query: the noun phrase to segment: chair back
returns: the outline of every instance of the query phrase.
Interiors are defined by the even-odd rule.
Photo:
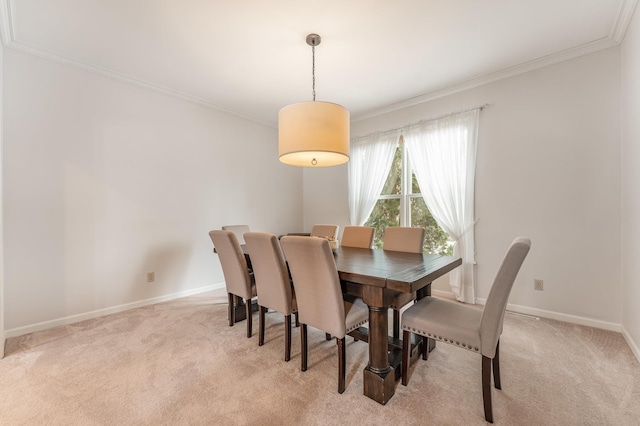
[[[244,235],[245,233],[250,232],[250,227],[247,225],[225,225],[227,226],[222,226],[221,229],[224,230],[230,231],[234,233],[240,244],[245,244]]]
[[[423,228],[415,227],[388,227],[385,231],[383,243],[383,250],[403,252],[414,253],[423,253],[423,246],[425,235],[425,231]]]
[[[333,225],[319,224],[313,226],[310,235],[318,237],[331,237],[337,239],[339,227],[338,225]]]
[[[279,312],[289,316],[292,312],[292,289],[286,262],[277,236],[273,234],[257,232],[249,232],[244,235],[253,270],[259,305]]]
[[[341,246],[346,247],[366,248],[370,249],[373,242],[375,230],[373,227],[363,226],[346,226],[344,229],[341,242]]]
[[[287,260],[294,284],[300,322],[321,330],[333,335],[338,338],[342,338],[346,335],[345,314],[345,306],[334,256],[326,239],[322,238],[295,236],[283,236],[280,241]]]
[[[481,316],[480,327],[482,354],[490,358],[495,357],[495,349],[503,328],[503,322],[507,301],[515,279],[530,249],[531,242],[528,238],[518,237],[513,241],[506,254],[497,272]]]
[[[220,230],[211,230],[209,234],[219,258],[224,275],[227,292],[248,300],[252,298],[252,281],[249,273],[246,259],[237,238],[233,232]]]

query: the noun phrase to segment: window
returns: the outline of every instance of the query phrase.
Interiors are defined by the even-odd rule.
[[[482,106],[418,122],[399,128],[376,132],[353,139],[349,164],[349,220],[351,224],[364,224],[372,226],[377,230],[376,248],[381,246],[386,228],[390,226],[420,226],[427,232],[423,251],[438,254],[454,254],[462,258],[462,265],[450,273],[450,286],[458,301],[475,303],[475,238],[474,189],[478,125]],[[428,204],[454,240],[449,242],[447,234],[440,229],[426,206]]]
[[[406,152],[402,137],[400,137],[395,153],[392,166],[381,194],[374,208],[365,225],[375,227],[374,247],[381,248],[383,243],[384,231],[388,226],[400,226],[421,227],[425,229],[425,238],[423,252],[445,255],[453,255],[453,244],[449,239],[447,234],[440,228],[428,209],[422,197],[420,189]]]

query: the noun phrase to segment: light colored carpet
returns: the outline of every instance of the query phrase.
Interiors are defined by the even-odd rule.
[[[257,314],[253,338],[246,338],[244,321],[231,328],[227,325],[225,300],[203,294],[7,340],[6,358],[0,361],[0,425],[180,425],[184,424],[249,425],[484,425],[479,355],[440,342],[428,361],[416,363],[408,388],[398,384],[394,397],[385,407],[363,396],[362,372],[367,360],[367,344],[347,338],[347,392],[337,394],[337,351],[335,341],[325,342],[324,333],[309,329],[309,370],[300,372],[299,330],[294,328],[292,358],[288,364],[283,359],[284,332],[281,314],[268,313],[265,346],[257,346]],[[640,425],[640,366],[620,334],[548,320],[538,320],[507,313],[501,344],[502,391],[493,389],[495,425]]]

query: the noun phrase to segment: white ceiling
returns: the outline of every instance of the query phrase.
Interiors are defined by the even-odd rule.
[[[279,109],[290,103],[311,100],[311,50],[304,38],[312,31],[321,35],[322,43],[316,49],[316,99],[338,103],[351,110],[352,120],[356,120],[612,46],[620,43],[638,0],[335,0],[311,2],[292,0],[3,0],[0,6],[0,28],[4,45],[196,102],[275,126]]]

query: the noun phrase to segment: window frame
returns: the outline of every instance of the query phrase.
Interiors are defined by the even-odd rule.
[[[378,198],[378,200],[385,200],[396,199],[400,200],[399,225],[397,225],[411,227],[411,198],[423,198],[421,193],[412,193],[413,172],[407,150],[403,137],[400,135],[396,149],[401,148],[401,171],[400,175],[401,183],[401,190],[400,194],[381,194]]]

